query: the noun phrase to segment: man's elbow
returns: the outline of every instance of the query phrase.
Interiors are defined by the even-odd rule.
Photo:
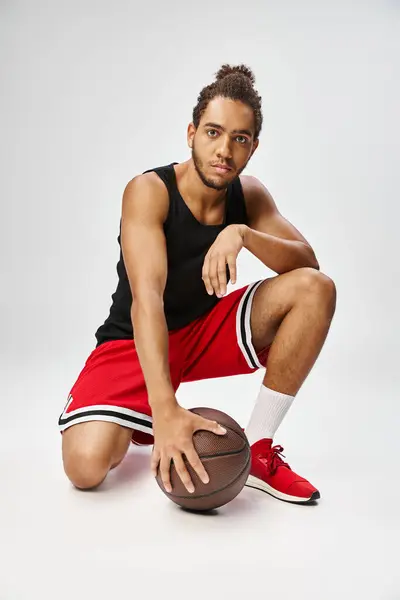
[[[309,263],[307,266],[314,269],[319,271],[320,270],[320,266],[315,254],[315,253],[311,246],[307,246],[308,252],[308,257]]]
[[[313,267],[314,269],[319,271],[320,270],[320,266],[316,258],[315,258],[312,265],[311,264],[312,269]]]
[[[164,304],[163,297],[163,292],[157,289],[152,288],[142,289],[139,288],[138,290],[133,290],[132,293],[131,314],[137,310],[141,311],[154,310],[154,308],[163,308]]]

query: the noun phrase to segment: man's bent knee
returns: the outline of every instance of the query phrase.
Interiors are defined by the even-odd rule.
[[[94,450],[89,447],[83,447],[79,448],[75,448],[63,453],[64,471],[68,478],[75,487],[86,490],[94,488],[101,484],[105,479],[110,468],[110,457],[104,455],[104,453]]]
[[[98,421],[92,421],[71,426],[63,432],[62,447],[62,454],[65,473],[70,480],[77,488],[86,489],[97,487],[105,478],[111,468],[121,462],[129,447],[131,438],[131,430],[114,423]]]
[[[83,448],[76,449],[63,455],[64,470],[68,478],[74,486],[80,489],[91,489],[100,485],[104,480],[111,466],[109,457],[105,456],[98,452],[94,452],[89,449]]]
[[[302,290],[308,292],[314,293],[319,295],[323,294],[332,298],[336,298],[336,286],[332,279],[327,275],[316,269],[305,267],[292,271],[293,275],[297,277]]]

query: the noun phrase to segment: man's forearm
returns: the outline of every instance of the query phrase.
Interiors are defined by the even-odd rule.
[[[177,405],[175,394],[171,380],[169,362],[169,343],[168,332],[162,300],[155,294],[150,294],[135,301],[131,309],[131,315],[134,332],[135,345],[147,388],[149,403],[153,412],[166,410]]]
[[[283,239],[252,229],[243,224],[241,231],[244,243],[244,247],[255,256],[269,268],[279,274],[287,272],[297,268],[308,267],[319,269],[319,265],[312,248],[303,242]]]

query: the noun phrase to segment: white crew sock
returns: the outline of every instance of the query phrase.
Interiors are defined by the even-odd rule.
[[[262,384],[255,405],[245,432],[251,445],[263,438],[269,438],[273,439],[278,428],[294,400],[294,396],[287,395],[270,389]]]

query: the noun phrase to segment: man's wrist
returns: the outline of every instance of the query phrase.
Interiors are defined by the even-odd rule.
[[[250,229],[247,225],[243,224],[239,224],[238,226],[239,228],[239,232],[242,238],[243,242],[243,246],[247,246],[246,245],[248,239],[248,236],[251,230]]]
[[[158,396],[149,397],[149,404],[151,408],[153,417],[167,417],[171,413],[175,411],[179,406],[177,401],[175,395],[164,395]]]

